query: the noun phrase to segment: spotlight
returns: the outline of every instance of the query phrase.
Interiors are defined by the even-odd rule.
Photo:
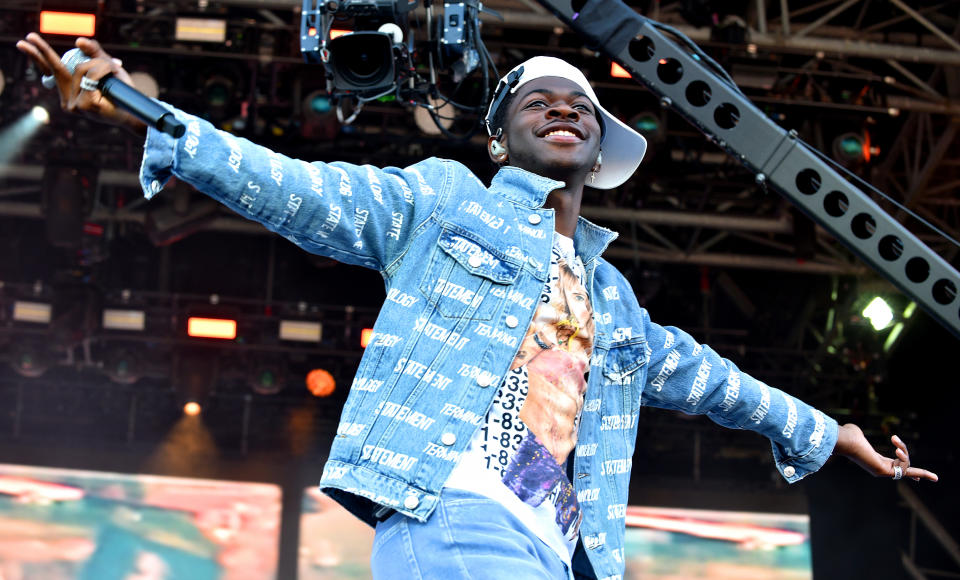
[[[50,357],[41,344],[32,342],[18,343],[13,347],[9,361],[10,365],[16,373],[24,377],[31,378],[37,378],[46,373],[51,363]]]
[[[361,336],[360,340],[362,348],[366,348],[370,341],[373,335],[373,328],[364,328],[361,332]]]
[[[14,320],[22,322],[29,322],[43,324],[49,324],[51,320],[51,304],[16,300],[14,303],[13,316]]]
[[[38,105],[34,107],[31,111],[31,117],[40,124],[48,124],[50,119],[50,115],[46,108]]]
[[[611,62],[610,76],[614,78],[618,78],[631,79],[632,75],[625,69],[622,66],[615,62]]]
[[[115,309],[104,309],[102,315],[102,325],[104,329],[117,330],[143,331],[145,328],[145,311],[137,310]]]
[[[303,136],[307,138],[317,138],[327,140],[334,138],[339,129],[339,123],[336,116],[333,100],[330,94],[325,91],[318,90],[308,94],[303,100],[301,108],[302,114],[302,124],[301,128]]]
[[[155,78],[148,73],[140,71],[136,71],[129,74],[135,88],[146,96],[155,99],[159,97],[159,86]]]
[[[232,340],[236,338],[237,334],[237,321],[230,319],[204,318],[198,317],[189,317],[187,327],[188,335],[192,337],[221,339]]]
[[[309,391],[316,397],[326,397],[332,394],[335,389],[335,381],[332,375],[327,371],[323,369],[314,369],[307,374],[306,381],[306,385]]]
[[[862,312],[863,316],[869,320],[875,331],[879,331],[888,327],[893,319],[893,314],[892,310],[886,301],[880,297],[875,297],[869,303]]]
[[[44,34],[56,34],[91,37],[95,35],[96,23],[96,14],[51,11],[43,10],[40,14],[39,31]]]
[[[102,366],[104,373],[114,382],[127,385],[137,382],[142,376],[142,364],[140,355],[132,350],[125,348],[115,348],[108,352]]]
[[[219,19],[189,18],[177,17],[175,23],[175,29],[174,33],[176,41],[223,43],[226,38],[226,21]]]
[[[419,130],[426,135],[440,135],[444,130],[448,130],[454,124],[455,108],[449,103],[445,103],[438,107],[439,100],[429,97],[427,101],[434,110],[436,117],[433,116],[428,108],[421,106],[417,106],[414,112],[414,121]]]
[[[285,374],[286,365],[283,359],[274,357],[257,359],[250,368],[251,372],[248,378],[248,384],[252,391],[261,395],[273,395],[281,391],[285,385]]]
[[[879,148],[871,145],[869,132],[864,131],[862,135],[857,133],[851,132],[840,135],[833,140],[833,151],[835,158],[844,163],[869,163],[872,157],[877,155],[881,152]]]
[[[320,343],[322,336],[322,324],[318,322],[291,320],[281,320],[279,327],[279,338],[286,341],[305,342]]]
[[[185,415],[190,416],[196,416],[200,414],[202,410],[201,406],[198,402],[194,401],[188,401],[184,406],[183,411]]]
[[[629,124],[633,129],[640,133],[650,142],[658,142],[665,136],[661,119],[659,115],[648,111],[644,111],[632,117]]]

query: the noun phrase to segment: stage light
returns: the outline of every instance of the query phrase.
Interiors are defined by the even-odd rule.
[[[207,42],[222,43],[226,40],[226,21],[217,19],[187,18],[177,17],[175,27],[175,39],[179,41]]]
[[[323,91],[315,91],[306,97],[304,111],[318,115],[324,115],[333,111],[333,104],[329,96]]]
[[[226,107],[230,103],[234,87],[234,82],[228,78],[223,76],[218,75],[210,78],[206,81],[203,91],[205,100],[208,106],[221,109]]]
[[[308,389],[314,396],[321,397],[326,397],[332,394],[335,389],[335,381],[332,375],[327,371],[323,369],[314,369],[307,374],[306,381],[306,385]]]
[[[31,116],[34,120],[40,124],[48,124],[50,119],[50,115],[47,109],[39,105],[32,108],[31,112]]]
[[[49,11],[43,10],[40,14],[39,32],[43,34],[56,34],[91,37],[95,35],[96,21],[96,16],[93,14]]]
[[[877,331],[883,330],[889,326],[893,319],[893,313],[887,302],[882,297],[875,297],[869,303],[862,312],[863,316],[870,321],[872,327]]]
[[[281,320],[279,328],[279,338],[282,340],[300,342],[308,342],[319,343],[322,337],[322,325],[318,322]]]
[[[200,404],[194,401],[190,401],[184,404],[183,410],[184,414],[188,416],[196,416],[200,414],[202,410],[202,408]]]
[[[303,99],[301,107],[302,115],[301,131],[303,136],[309,139],[329,140],[334,138],[339,130],[340,125],[334,107],[334,103],[330,94],[325,91],[318,90],[310,93]]]
[[[611,62],[610,76],[614,78],[624,78],[629,79],[633,77],[629,72],[616,62]]]
[[[633,116],[628,123],[630,127],[640,133],[646,138],[648,142],[659,142],[665,135],[662,126],[661,118],[658,114],[648,111],[643,111]]]
[[[102,316],[102,325],[104,329],[119,330],[144,331],[145,327],[145,312],[136,310],[108,309],[104,309]]]
[[[188,335],[197,338],[208,338],[232,340],[236,338],[237,330],[237,320],[194,317],[189,317],[187,327]]]
[[[430,110],[422,106],[417,106],[414,111],[414,121],[420,131],[427,135],[440,135],[442,132],[441,128],[448,130],[453,125],[456,112],[453,106],[449,102],[441,104],[439,100],[429,97],[426,101],[433,107],[436,114],[436,121]],[[437,122],[441,123],[439,128]]]
[[[833,140],[833,151],[835,158],[842,162],[851,163],[869,163],[871,159],[880,153],[880,148],[871,144],[869,131],[865,131],[861,134],[851,132],[840,135]]]
[[[0,70],[0,94],[1,96],[3,92],[5,87],[5,77],[2,70]]]
[[[127,348],[120,348],[112,347],[106,354],[102,363],[102,371],[114,382],[127,385],[137,382],[142,376],[142,356],[135,351]]]
[[[49,324],[51,319],[51,304],[23,301],[15,301],[13,311],[13,319],[22,322],[28,322],[42,324]]]
[[[361,332],[361,337],[360,342],[362,348],[366,348],[370,341],[372,337],[373,333],[373,328],[364,328]]]
[[[42,107],[36,106],[31,112],[23,115],[18,119],[0,131],[0,176],[4,173],[3,167],[18,155],[40,127],[49,121],[49,113]]]
[[[33,341],[16,343],[11,351],[9,362],[14,371],[21,376],[29,378],[36,378],[42,376],[48,369],[51,363],[50,356],[46,351],[43,344]]]
[[[336,29],[330,29],[330,38],[331,40],[339,37],[353,32],[352,30]]]
[[[135,88],[146,96],[155,99],[159,97],[159,86],[155,78],[148,73],[140,71],[136,71],[129,74]]]

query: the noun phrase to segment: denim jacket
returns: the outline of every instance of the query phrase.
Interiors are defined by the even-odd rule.
[[[311,252],[380,271],[386,283],[386,299],[350,390],[319,486],[368,524],[394,510],[423,521],[430,516],[452,469],[481,422],[522,341],[547,278],[555,214],[542,206],[550,192],[563,184],[513,167],[502,167],[488,187],[458,162],[432,158],[402,169],[294,160],[220,131],[201,119],[175,112],[189,129],[179,140],[150,129],[139,179],[148,199],[174,174],[246,217],[259,222]],[[600,255],[617,234],[580,218],[574,239],[584,266],[596,324],[595,341],[572,472],[583,514],[575,569],[598,578],[620,578],[624,569],[623,541],[628,487],[641,404],[707,415],[722,426],[755,430],[771,439],[776,467],[790,483],[818,469],[830,455],[837,439],[837,422],[815,409],[747,375],[679,329],[656,325],[639,305],[626,279]],[[586,557],[593,570],[582,569]]]

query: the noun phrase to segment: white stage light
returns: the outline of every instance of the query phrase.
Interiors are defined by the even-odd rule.
[[[41,124],[48,124],[50,117],[49,113],[46,108],[38,105],[34,107],[31,111],[31,115],[34,120]]]

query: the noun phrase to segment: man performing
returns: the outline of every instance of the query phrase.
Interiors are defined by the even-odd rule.
[[[108,72],[127,82],[126,71],[91,39],[78,39],[77,46],[92,59],[70,73],[42,38],[32,33],[16,46],[56,79],[64,110],[91,114],[146,136],[140,179],[146,197],[157,195],[172,175],[312,252],[381,272],[388,295],[351,388],[320,484],[322,490],[377,529],[371,563],[375,578],[478,578],[493,579],[622,578],[626,499],[641,404],[705,415],[725,427],[755,430],[771,440],[777,470],[791,483],[819,469],[833,453],[846,456],[875,476],[937,480],[932,472],[910,466],[906,445],[894,435],[895,458],[876,453],[856,424],[843,425],[804,403],[753,378],[679,329],[655,325],[637,302],[627,280],[600,255],[617,235],[578,216],[586,187],[615,188],[627,180],[639,165],[646,146],[645,139],[604,110],[582,72],[556,58],[536,57],[515,68],[500,81],[487,114],[488,155],[500,168],[489,187],[458,162],[431,158],[403,169],[293,160],[211,127],[210,123],[171,108],[188,129],[177,139],[146,126],[113,106],[94,86]]]

